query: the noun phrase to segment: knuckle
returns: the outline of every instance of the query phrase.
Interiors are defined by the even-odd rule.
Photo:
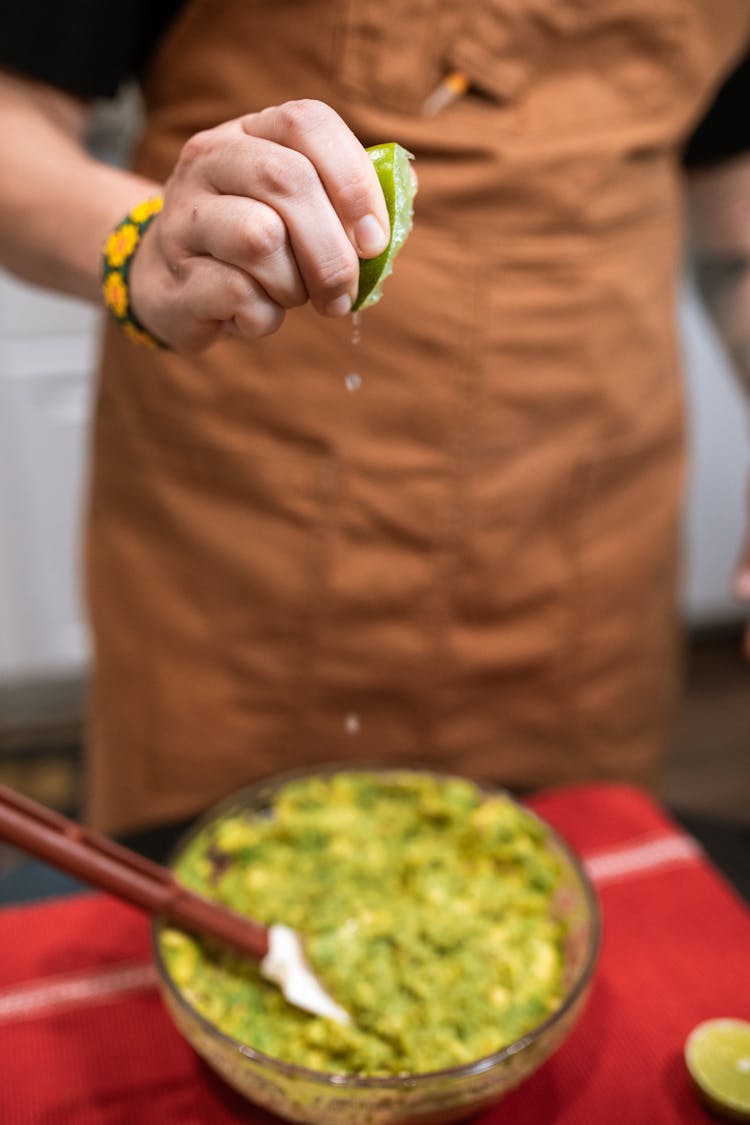
[[[178,168],[183,171],[187,171],[213,151],[214,147],[214,138],[212,130],[203,130],[193,135],[186,141],[181,150],[178,161]]]
[[[234,307],[239,307],[245,305],[250,302],[255,295],[245,276],[238,271],[228,271],[225,280],[225,291],[228,302]]]
[[[284,247],[287,240],[286,227],[282,219],[276,212],[268,211],[265,215],[256,217],[245,228],[242,235],[246,250],[252,259],[261,259],[271,257]]]
[[[359,267],[358,259],[353,255],[340,255],[319,261],[317,265],[316,280],[319,288],[325,292],[336,290],[348,290],[358,277]]]
[[[285,317],[285,310],[276,304],[269,302],[262,306],[258,305],[252,308],[240,310],[234,317],[233,321],[240,335],[248,339],[255,339],[275,333],[281,326]]]
[[[284,309],[274,306],[273,310],[270,311],[262,328],[261,335],[270,335],[278,331],[284,322],[286,314]]]
[[[286,148],[282,154],[268,153],[260,158],[257,170],[267,192],[273,197],[286,197],[310,190],[316,175],[309,161],[302,154]]]
[[[372,186],[367,177],[362,174],[355,173],[339,189],[340,206],[344,213],[358,217],[372,210]]]
[[[295,308],[304,306],[308,300],[308,294],[301,285],[291,291],[284,302],[285,308]]]
[[[331,119],[332,111],[325,103],[316,99],[305,98],[288,101],[277,108],[283,128],[291,138],[303,137],[328,123]]]

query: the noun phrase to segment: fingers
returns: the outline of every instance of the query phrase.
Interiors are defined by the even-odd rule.
[[[231,143],[211,154],[204,166],[211,183],[222,195],[245,195],[263,204],[279,216],[288,234],[289,242],[306,291],[316,310],[325,315],[342,315],[348,312],[356,294],[359,271],[358,257],[311,162],[299,153],[262,139],[237,136]]]
[[[264,335],[276,330],[284,318],[284,310],[269,298],[258,282],[239,269],[228,266],[209,257],[195,259],[191,266],[190,272],[183,284],[180,300],[186,314],[195,320],[220,322],[233,321],[239,330],[239,334],[254,337]]]
[[[243,117],[241,123],[243,131],[251,137],[262,138],[300,153],[312,164],[330,201],[359,256],[367,258],[375,256],[385,248],[389,235],[389,219],[383,195],[372,163],[355,135],[336,112],[322,102],[311,100],[299,100]]]
[[[308,295],[289,241],[287,229],[280,215],[270,207],[256,200],[230,196],[210,196],[199,205],[188,241],[189,249],[196,254],[205,255],[238,268],[258,283],[273,302],[286,309],[304,304]]]
[[[286,310],[270,298],[259,283],[242,270],[206,255],[188,258],[175,276],[170,276],[168,300],[134,302],[135,315],[158,337],[178,351],[198,351],[210,344],[221,334],[256,339],[277,331],[284,319]],[[146,256],[139,261],[140,253],[134,264],[142,271],[146,265]]]
[[[372,162],[358,140],[336,113],[324,104],[307,100],[265,110],[193,138],[184,152],[186,162],[198,164],[213,193],[245,197],[264,203],[282,219],[307,294],[318,312],[334,316],[347,314],[356,295],[359,273],[359,257],[370,257],[386,248],[389,235],[387,208]]]

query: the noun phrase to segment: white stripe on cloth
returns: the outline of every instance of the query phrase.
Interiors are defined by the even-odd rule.
[[[158,983],[156,969],[151,962],[135,963],[130,962],[9,986],[0,990],[0,1023],[52,1015],[62,1011],[118,999],[132,993],[154,989]],[[698,842],[686,834],[674,834],[637,841],[589,855],[582,861],[592,881],[599,886],[663,869],[695,862],[703,853]]]
[[[669,867],[678,866],[694,862],[703,855],[702,848],[695,839],[685,834],[671,834],[673,835],[655,837],[589,855],[584,858],[584,866],[590,878],[598,886]]]
[[[33,1018],[72,1008],[83,1007],[93,1003],[115,999],[131,993],[154,988],[157,982],[157,975],[154,965],[149,962],[122,964],[82,971],[7,987],[0,990],[0,1023],[26,1018]]]

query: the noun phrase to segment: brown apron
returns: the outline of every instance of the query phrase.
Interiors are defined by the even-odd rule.
[[[196,359],[147,351],[109,330],[97,414],[89,535],[89,589],[96,650],[90,745],[92,819],[120,829],[183,816],[259,776],[319,761],[426,762],[521,787],[603,776],[654,782],[667,734],[676,685],[675,602],[684,428],[673,313],[680,252],[678,146],[750,32],[747,0],[491,0],[487,2],[318,0],[195,0],[181,15],[155,59],[145,87],[150,118],[136,166],[165,179],[188,135],[246,111],[304,96],[332,103],[366,144],[395,138],[416,154],[420,185],[415,228],[379,305],[364,315],[359,344],[350,325],[294,310],[278,335],[253,344],[227,340]],[[459,67],[472,79],[469,95],[432,120],[420,115],[424,100],[446,72]]]

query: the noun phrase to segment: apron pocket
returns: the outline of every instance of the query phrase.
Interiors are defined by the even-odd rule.
[[[681,67],[692,26],[685,6],[674,0],[614,0],[604,5],[594,0],[534,0],[522,5],[510,0],[474,0],[459,7],[444,0],[384,0],[376,5],[364,5],[355,0],[345,0],[338,76],[346,92],[402,114],[419,114],[430,96],[449,73],[458,72],[467,80],[470,91],[505,105],[519,98],[535,77],[560,73],[561,50],[566,68],[600,71],[604,77],[623,71],[622,81],[632,86],[632,96],[651,103],[655,86],[671,98],[676,96],[673,67]],[[579,104],[572,104],[572,115],[580,112]]]
[[[606,4],[598,0],[532,0],[530,9],[553,30],[564,35],[578,37],[612,28],[626,33],[635,29],[644,40],[650,37],[661,38],[666,28],[684,24],[687,18],[686,5],[680,0],[607,0]]]
[[[503,103],[515,98],[527,84],[538,66],[541,42],[536,25],[509,0],[476,0],[470,5],[455,5],[442,0],[384,0],[376,5],[365,5],[356,0],[348,0],[344,12],[339,77],[346,92],[388,109],[407,114],[420,114],[427,100],[447,75],[457,70],[465,76],[472,91]]]

